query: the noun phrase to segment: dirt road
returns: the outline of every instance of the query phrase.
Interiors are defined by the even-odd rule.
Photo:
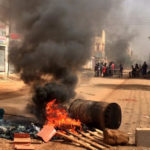
[[[76,90],[78,98],[83,98],[96,101],[116,102],[121,105],[122,111],[122,123],[120,129],[124,131],[129,134],[130,138],[130,144],[134,144],[134,135],[136,127],[150,127],[150,108],[149,110],[150,103],[149,98],[150,100],[150,80],[142,79],[124,79],[102,78],[95,78],[90,75],[86,75],[82,75]],[[25,109],[28,102],[31,98],[30,89],[20,81],[10,80],[0,80],[0,107],[4,107],[7,113],[12,113],[22,115],[29,115]],[[45,150],[50,148],[54,150],[62,150],[67,148],[72,150],[75,149],[84,149],[82,148],[78,148],[71,145],[62,144],[58,143],[51,142],[43,145],[37,146],[37,150]],[[6,140],[0,140],[1,145],[0,150],[12,149],[10,145],[4,144]],[[139,149],[144,150],[144,148],[126,147],[121,147],[123,148],[118,147],[117,149]]]

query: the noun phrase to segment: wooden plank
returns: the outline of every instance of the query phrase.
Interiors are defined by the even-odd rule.
[[[107,148],[103,146],[95,142],[94,142],[87,138],[80,136],[82,135],[77,134],[69,133],[76,137],[87,143],[88,143],[97,148],[100,150],[103,150]]]
[[[98,150],[98,149],[94,147],[89,144],[88,144],[83,141],[76,139],[75,137],[69,136],[65,134],[58,131],[57,132],[58,135],[63,137],[74,142],[79,144],[84,147],[90,150]]]
[[[99,139],[103,140],[103,136],[101,135],[99,135],[95,132],[89,131],[88,129],[88,131],[91,135],[95,136]]]
[[[86,137],[96,142],[97,143],[102,145],[108,148],[111,148],[111,146],[106,144],[102,141],[98,139],[93,136],[90,136],[89,133],[80,132],[80,134],[81,134]]]
[[[95,131],[101,135],[103,136],[103,131],[96,128],[95,127]]]

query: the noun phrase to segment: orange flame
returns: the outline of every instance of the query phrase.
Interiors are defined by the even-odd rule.
[[[81,122],[79,120],[71,119],[68,115],[68,114],[64,108],[60,108],[60,106],[54,102],[56,102],[56,98],[55,100],[49,102],[46,107],[46,119],[47,119],[46,123],[47,125],[51,125],[55,127],[57,127],[61,129],[76,129],[74,128],[79,127],[81,130]]]

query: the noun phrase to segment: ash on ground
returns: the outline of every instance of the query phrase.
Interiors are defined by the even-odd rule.
[[[37,135],[36,134],[40,131],[41,127],[37,125],[33,124],[35,123],[29,122],[27,123],[26,121],[26,123],[22,121],[22,122],[20,121],[19,123],[14,121],[5,121],[1,120],[0,123],[0,138],[4,138],[9,140],[13,140],[14,136],[14,133],[26,133],[30,134],[31,138],[38,139]]]

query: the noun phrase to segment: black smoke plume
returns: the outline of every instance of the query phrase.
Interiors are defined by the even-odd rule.
[[[20,43],[16,45],[12,46],[9,55],[9,60],[14,66],[17,73],[20,73],[21,79],[26,83],[34,87],[34,92],[33,101],[34,107],[31,108],[35,110],[36,115],[39,119],[44,116],[45,106],[47,102],[56,98],[58,102],[66,102],[75,96],[75,89],[77,82],[77,73],[87,61],[90,57],[91,53],[91,47],[92,45],[91,40],[96,31],[100,31],[103,27],[103,24],[106,18],[108,13],[116,6],[120,5],[120,0],[74,0],[13,0],[12,4],[12,21],[14,21],[16,26],[16,30],[22,35],[22,39]]]

